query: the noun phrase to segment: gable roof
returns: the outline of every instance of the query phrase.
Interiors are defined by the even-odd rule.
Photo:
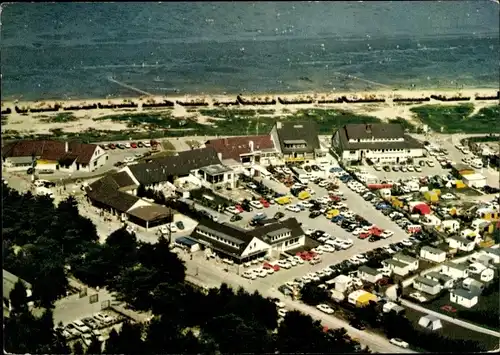
[[[320,145],[318,136],[319,132],[316,123],[313,121],[305,121],[301,122],[276,122],[276,128],[281,149],[283,153],[296,152],[314,152],[315,149],[319,149]],[[284,141],[304,141],[306,144],[306,148],[285,148]]]
[[[175,155],[162,158],[153,159],[151,163],[144,163],[133,165],[128,167],[134,176],[141,184],[148,185],[166,181],[173,176],[179,176],[188,175],[190,171],[203,167],[212,165],[221,164],[216,152],[213,148],[203,148],[180,152]]]
[[[369,149],[413,149],[422,148],[423,144],[409,135],[405,134],[403,128],[398,124],[349,124],[344,126],[338,130],[340,144],[342,148],[346,150]],[[399,138],[404,138],[404,141],[388,141],[380,142],[376,141],[370,142],[349,142],[350,139],[360,140],[365,139],[397,139]]]
[[[253,142],[253,150],[256,151],[271,149],[275,149],[274,143],[270,135],[256,135],[252,136],[242,136],[210,140],[205,143],[205,147],[212,148],[217,152],[222,154],[222,159],[233,159],[239,162],[241,154],[247,154],[252,152],[251,143],[249,142]]]
[[[10,293],[14,287],[18,280],[19,280],[24,284],[27,289],[31,289],[32,285],[25,281],[25,280],[21,279],[15,275],[4,269],[3,270],[3,297],[9,299],[10,295]]]
[[[495,248],[487,247],[489,248],[485,248],[484,251],[489,254],[494,254],[492,255],[500,256],[500,248]]]
[[[423,246],[421,249],[421,251],[426,251],[433,254],[445,254],[447,253],[443,250],[439,249],[429,246]]]
[[[373,276],[379,275],[380,273],[379,271],[373,268],[363,265],[358,268],[358,271],[361,272],[366,273]]]
[[[419,276],[414,279],[414,282],[420,283],[428,286],[433,287],[441,284],[439,282],[429,278],[421,277],[423,276]]]
[[[110,175],[111,179],[112,178],[116,185],[118,189],[121,188],[133,186],[137,186],[136,184],[126,171],[121,171],[123,172],[118,172]]]
[[[2,157],[31,157],[33,154],[43,160],[54,160],[56,161],[63,160],[67,161],[72,159],[81,164],[89,164],[98,145],[75,142],[69,142],[45,140],[21,140],[23,141],[12,142],[3,147],[2,152]],[[68,146],[68,151],[66,151],[66,143]]]
[[[102,178],[94,182],[85,188],[88,197],[93,200],[103,204],[121,212],[127,212],[140,198],[136,196],[117,190],[121,186],[113,179],[112,175],[107,175]]]
[[[441,265],[446,266],[449,268],[452,268],[457,270],[464,271],[468,269],[468,267],[466,265],[454,263],[450,261],[448,261],[446,262]]]
[[[392,259],[387,259],[382,262],[384,263],[398,267],[399,267],[403,268],[408,266],[409,265],[402,262]]]
[[[393,259],[399,261],[410,264],[416,262],[417,260],[417,259],[407,255],[400,253],[398,253],[393,256]]]
[[[444,283],[449,281],[453,279],[452,278],[448,276],[435,271],[433,271],[426,274],[425,273],[425,277],[430,277],[428,278],[436,279],[439,281]]]
[[[474,242],[466,238],[459,236],[454,235],[447,237],[448,241],[453,240],[454,240],[465,245],[467,245],[473,243],[475,243]]]
[[[456,295],[469,300],[473,299],[473,298],[478,296],[478,293],[473,291],[472,292],[464,289],[462,288],[457,288],[457,289],[450,291]]]
[[[248,234],[258,238],[269,244],[278,243],[294,238],[304,235],[304,232],[299,222],[294,218],[290,218],[285,220],[274,223],[267,224],[263,226],[254,229],[247,232]],[[270,237],[276,234],[284,233],[290,231],[290,237],[280,239],[274,242],[272,242]]]

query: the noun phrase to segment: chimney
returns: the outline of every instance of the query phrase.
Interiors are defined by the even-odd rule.
[[[249,147],[251,152],[254,152],[254,143],[253,141],[249,141]]]
[[[218,154],[217,152],[218,158],[221,162],[222,160],[222,153],[219,152]]]
[[[277,125],[277,129],[281,129],[282,127],[282,123],[281,122],[277,122],[276,125]]]
[[[372,132],[372,128],[371,124],[366,124],[366,131],[367,133],[371,133]]]
[[[65,145],[65,152],[68,153],[68,143],[66,140]]]

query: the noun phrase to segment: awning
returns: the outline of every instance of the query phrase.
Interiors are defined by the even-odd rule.
[[[431,213],[431,209],[430,208],[427,204],[423,203],[422,203],[415,206],[414,205],[413,211],[421,214],[422,215],[427,215]]]

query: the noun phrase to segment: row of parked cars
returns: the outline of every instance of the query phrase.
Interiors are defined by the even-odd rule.
[[[420,161],[419,165],[395,165],[391,167],[392,166],[386,165],[382,166],[378,165],[374,165],[373,167],[375,171],[379,171],[383,170],[386,172],[390,172],[391,170],[395,172],[422,172],[422,167],[426,164],[430,167],[436,166],[432,160],[427,160],[425,161]]]
[[[105,340],[101,330],[104,328],[114,325],[122,321],[121,317],[117,316],[112,316],[103,312],[99,312],[91,317],[87,317],[79,320],[76,320],[61,327],[57,325],[54,329],[60,332],[66,339],[70,340],[80,338],[88,346],[91,342],[93,337],[96,337],[101,342]]]
[[[112,143],[104,144],[100,145],[102,149],[106,150],[111,149],[111,150],[118,149],[126,149],[147,148],[151,148],[155,149],[159,144],[160,143],[154,140],[150,141],[126,142],[118,143]]]
[[[310,251],[312,252],[300,252],[293,256],[289,256],[285,258],[275,261],[265,261],[262,259],[256,259],[257,263],[249,262],[242,264],[247,268],[251,267],[251,265],[264,261],[262,267],[258,267],[250,269],[244,271],[242,275],[244,278],[251,279],[255,279],[259,277],[263,278],[269,275],[279,271],[283,268],[284,269],[289,269],[298,265],[305,264],[303,263],[308,262],[313,265],[320,262],[320,258],[317,253]]]

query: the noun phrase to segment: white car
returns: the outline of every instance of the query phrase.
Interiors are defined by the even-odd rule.
[[[352,240],[343,240],[341,245],[342,247],[342,249],[348,249],[352,247],[354,243],[353,242]]]
[[[395,345],[406,349],[407,348],[409,347],[409,344],[401,339],[397,338],[394,338],[390,339],[390,342]]]
[[[243,272],[242,277],[249,279],[254,280],[258,277],[257,276],[253,271],[254,270],[247,270]]]
[[[374,165],[373,167],[375,171],[381,171],[382,169],[383,168],[379,165]]]
[[[326,243],[327,240],[328,242],[329,238],[324,236],[317,239],[317,241],[321,243]]]
[[[312,203],[305,201],[303,201],[300,203],[303,207],[308,209],[312,207],[313,205]]]
[[[320,279],[320,277],[315,273],[310,273],[305,276],[308,276],[311,280],[315,281],[319,281]]]
[[[72,323],[76,329],[82,333],[88,333],[92,330],[87,326],[80,320],[77,320]]]
[[[368,259],[362,255],[361,254],[357,254],[353,256],[355,258],[362,263],[364,263],[368,262]]]
[[[447,200],[451,200],[456,199],[456,196],[450,193],[446,193],[441,196],[441,199]]]
[[[286,306],[285,303],[282,302],[278,300],[276,302],[275,300],[275,305],[279,308],[284,308]]]
[[[151,147],[151,143],[149,141],[146,141],[142,142],[144,146],[144,147],[149,148]]]
[[[413,166],[412,165],[408,165],[407,168],[408,171],[410,172],[414,172],[415,170]]]
[[[306,283],[307,283],[312,281],[312,279],[309,275],[305,275],[302,277],[302,281]]]
[[[278,314],[279,316],[284,318],[286,315],[288,311],[286,309],[282,308],[281,307],[278,311]]]
[[[130,149],[131,147],[130,143],[129,142],[125,142],[127,143],[124,143],[124,145],[126,149]]]
[[[405,246],[408,246],[409,247],[413,245],[413,244],[409,239],[405,239],[400,242]]]
[[[125,163],[129,163],[134,161],[135,160],[134,157],[127,156],[129,157],[125,157],[124,160]]]
[[[263,207],[262,203],[259,201],[257,201],[253,200],[255,201],[250,201],[249,205],[250,204],[253,207],[257,209],[262,209]]]
[[[288,167],[284,167],[283,170],[284,173],[287,174],[291,174],[292,172]]]
[[[287,262],[283,260],[279,260],[277,263],[277,265],[281,267],[286,269],[290,269],[291,267],[290,263]]]
[[[288,205],[286,208],[286,210],[297,213],[301,211],[300,207],[299,207],[295,205]]]
[[[257,269],[259,270],[255,270],[255,274],[260,277],[263,278],[267,276],[268,274],[267,270],[263,269]]]
[[[380,237],[384,238],[388,238],[393,236],[394,234],[394,232],[389,230],[384,230],[380,235]]]
[[[316,233],[316,229],[312,228],[309,228],[305,230],[305,235],[309,236],[310,235],[314,233],[315,231]]]
[[[297,264],[296,258],[292,257],[289,257],[287,260],[287,262],[291,264],[293,266],[297,266],[298,262]]]
[[[319,246],[316,248],[311,249],[312,252],[322,255],[324,252],[322,248],[321,247],[323,246]]]
[[[355,236],[359,235],[362,231],[363,233],[363,229],[358,227],[359,228],[357,228],[351,233]]]
[[[318,198],[317,201],[321,204],[327,204],[332,200],[329,197],[325,196],[324,197]]]
[[[354,257],[351,257],[347,260],[353,264],[358,265],[362,264],[361,263],[361,261],[357,259],[357,258],[353,256]]]
[[[391,247],[387,245],[386,245],[381,248],[385,248],[383,249],[390,254],[396,254],[396,252],[393,248],[392,250]]]
[[[415,171],[418,172],[422,172],[422,168],[420,166],[416,165],[417,166],[414,166]]]
[[[409,296],[419,301],[420,302],[424,302],[428,300],[423,296],[423,295],[418,292],[414,292],[409,295]]]
[[[303,259],[299,256],[294,256],[294,257],[298,264],[303,264],[305,263]]]
[[[325,304],[320,304],[316,306],[317,309],[327,314],[333,314],[334,312],[334,310],[329,306]]]
[[[264,272],[265,270],[267,274],[270,275],[275,273],[274,269],[272,268],[264,269],[263,267]]]
[[[320,187],[326,187],[329,183],[330,185],[330,181],[326,180],[321,181],[318,185]]]
[[[232,214],[237,214],[241,213],[241,210],[238,209],[234,206],[230,206],[226,208],[226,211]]]
[[[327,243],[333,246],[343,249],[343,239],[337,239],[330,242],[329,240]]]
[[[331,252],[330,253],[335,251],[335,248],[327,244],[326,244],[322,246],[323,250],[327,252]]]

